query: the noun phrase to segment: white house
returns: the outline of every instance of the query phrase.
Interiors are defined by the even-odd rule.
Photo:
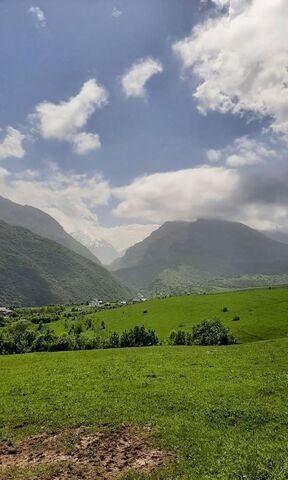
[[[90,301],[88,305],[90,306],[88,307],[101,307],[105,304],[104,303],[102,300],[98,300],[96,297],[95,299]]]
[[[13,311],[12,310],[5,307],[0,307],[0,316],[4,317],[8,317],[12,315],[13,313]]]

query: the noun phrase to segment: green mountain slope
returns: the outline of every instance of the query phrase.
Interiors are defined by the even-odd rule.
[[[116,276],[127,284],[144,290],[149,293],[175,293],[179,294],[185,291],[201,290],[210,285],[212,289],[216,279],[221,280],[219,284],[231,287],[231,278],[238,288],[247,284],[240,279],[246,278],[248,286],[259,285],[259,275],[265,277],[263,285],[267,283],[267,276],[271,277],[288,274],[288,246],[268,238],[259,232],[239,223],[221,221],[217,220],[199,220],[195,222],[168,222],[154,232],[146,239],[128,250],[125,255],[114,263],[113,267]]]
[[[58,243],[80,255],[81,255],[99,264],[99,260],[93,255],[91,251],[76,240],[64,230],[62,226],[52,217],[41,210],[27,205],[22,206],[0,196],[0,220],[14,226],[20,226],[28,229],[40,236],[47,238]]]
[[[124,288],[101,266],[77,254],[55,242],[53,242],[35,234],[24,228],[11,226],[0,220],[0,304],[39,305],[55,303],[73,303],[84,302],[96,297],[106,300],[124,298],[129,295],[128,289]]]

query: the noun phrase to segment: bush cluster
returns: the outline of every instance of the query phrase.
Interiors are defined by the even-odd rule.
[[[171,332],[167,342],[171,345],[204,345],[208,346],[211,345],[227,345],[236,343],[235,338],[231,335],[229,331],[222,323],[219,319],[215,319],[211,320],[206,320],[199,324],[194,326],[191,333],[188,333],[181,330]]]
[[[118,338],[118,343],[117,340],[117,334],[115,331],[110,337],[110,347],[114,344],[119,347],[123,348],[128,347],[140,347],[156,345],[160,342],[159,341],[154,330],[150,329],[146,331],[144,326],[140,327],[136,325],[134,328],[128,331],[124,331]]]
[[[111,333],[109,338],[105,338],[95,334],[88,336],[83,329],[81,324],[77,324],[74,329],[59,336],[46,327],[41,323],[37,325],[27,320],[19,320],[0,329],[0,354],[15,354],[35,352],[53,351],[89,350],[93,349],[114,348],[137,347],[157,345],[159,342],[154,330],[145,330],[145,327],[141,327],[137,326],[128,331],[125,331],[120,335],[116,332]]]

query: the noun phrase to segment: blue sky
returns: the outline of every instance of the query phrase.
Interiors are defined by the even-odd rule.
[[[200,215],[235,218],[261,228],[286,228],[286,216],[279,212],[283,206],[272,194],[271,215],[263,215],[265,205],[256,198],[245,204],[251,179],[269,175],[271,164],[283,165],[287,108],[285,95],[279,103],[276,89],[285,82],[285,69],[265,83],[264,79],[275,66],[265,51],[272,46],[259,45],[261,31],[272,32],[270,19],[287,18],[286,2],[277,0],[272,11],[267,0],[262,1],[262,26],[258,20],[261,0],[80,0],[43,1],[1,0],[0,5],[0,59],[1,63],[0,122],[3,152],[0,156],[2,173],[1,194],[21,203],[29,203],[51,213],[70,231],[80,228],[90,235],[101,235],[113,242],[114,236],[127,231],[128,244],[141,238],[163,221],[177,219],[193,219]],[[90,80],[103,90],[101,100],[87,100],[95,105],[79,127],[75,118],[57,133],[54,126],[57,118],[51,117],[51,109],[75,98]],[[122,79],[136,66],[148,60],[161,67],[161,71],[152,74],[142,86],[142,94],[126,94]],[[277,38],[273,38],[276,52],[283,55],[287,35],[280,25]],[[250,55],[247,43],[247,12],[253,25],[254,38],[250,36],[250,49],[255,45],[255,56]],[[277,179],[274,171],[270,187],[277,192]],[[81,139],[76,137],[84,132],[90,136]],[[113,230],[117,225],[123,225],[123,230]],[[48,102],[50,110],[42,108]]]

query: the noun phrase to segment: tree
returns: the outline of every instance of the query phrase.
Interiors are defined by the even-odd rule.
[[[192,343],[196,345],[226,345],[236,343],[236,341],[229,331],[222,323],[219,319],[214,319],[212,320],[206,320],[199,324],[194,326],[192,330],[192,334],[191,339]]]
[[[170,345],[186,345],[187,343],[186,334],[184,331],[180,330],[176,331],[172,331],[168,339],[169,346]]]

